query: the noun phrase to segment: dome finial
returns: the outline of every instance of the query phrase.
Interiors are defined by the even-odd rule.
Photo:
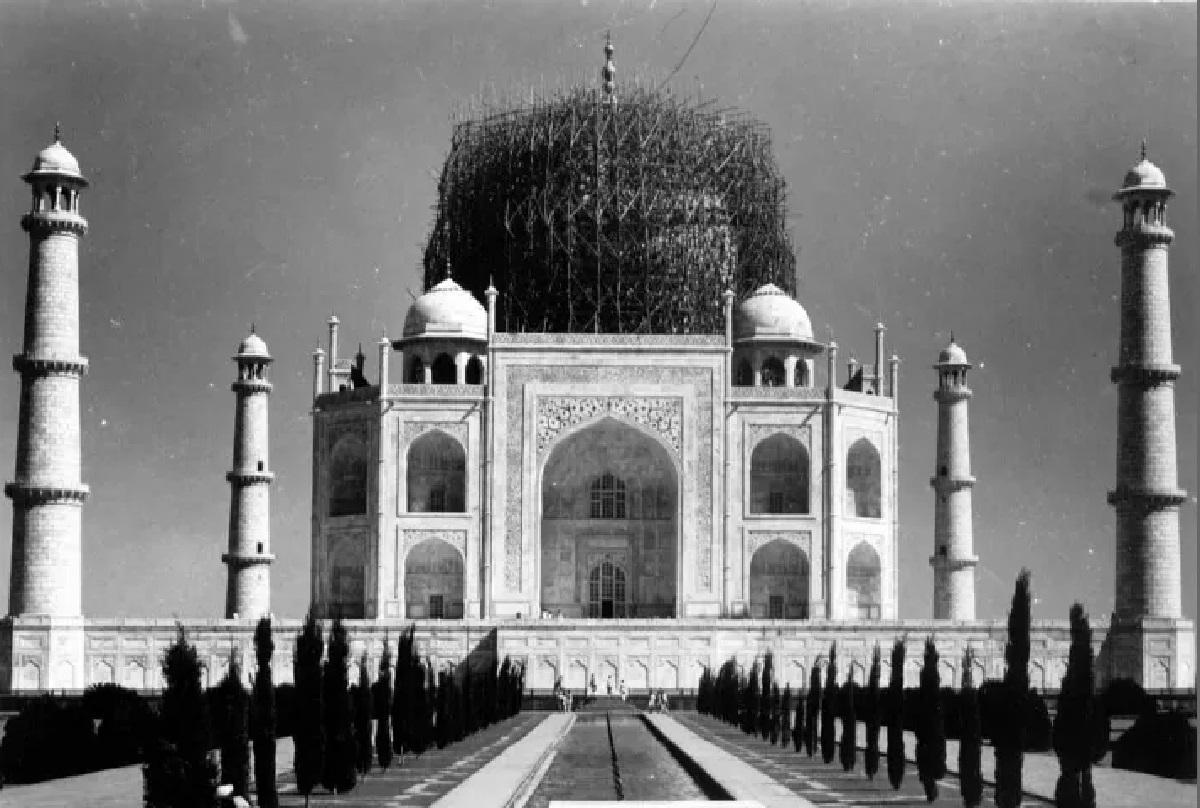
[[[1140,154],[1142,162],[1143,161],[1147,160],[1147,139],[1143,138],[1141,142]]]
[[[250,334],[256,334],[256,327],[255,323],[252,322],[252,323],[250,327]]]
[[[54,134],[54,143],[61,143],[61,122],[56,121],[55,125]]]
[[[614,92],[615,90],[615,67],[612,60],[614,49],[611,38],[611,30],[606,33],[606,43],[604,49],[606,60],[602,69],[603,89],[610,102],[615,105],[616,101]]]
[[[950,335],[950,343],[954,344],[955,340],[955,339],[953,330],[951,330]]]

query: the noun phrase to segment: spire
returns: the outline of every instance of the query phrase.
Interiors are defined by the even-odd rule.
[[[1145,137],[1141,141],[1141,147],[1140,152],[1141,160],[1143,161],[1147,160],[1147,141]]]
[[[615,106],[616,102],[615,93],[615,67],[612,60],[614,49],[611,39],[611,31],[606,33],[606,43],[604,49],[606,60],[602,70],[603,86],[604,93],[608,96],[609,101]]]
[[[54,134],[54,143],[61,143],[61,122],[56,121],[55,125]]]
[[[256,334],[256,327],[255,323],[252,322],[251,326],[250,327],[250,334],[252,335]]]

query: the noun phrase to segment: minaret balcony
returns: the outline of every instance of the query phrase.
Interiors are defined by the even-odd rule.
[[[62,211],[38,211],[24,214],[21,220],[21,226],[26,232],[65,231],[74,232],[81,236],[86,235],[88,228],[88,221],[77,213]]]
[[[223,553],[221,557],[222,562],[235,567],[242,568],[250,566],[271,564],[275,559],[275,555],[268,553],[247,554],[227,553]]]
[[[950,572],[971,569],[978,565],[979,557],[974,555],[952,556],[933,555],[929,557],[930,565],[936,569],[943,568]]]
[[[12,362],[13,370],[23,376],[31,376],[60,375],[77,376],[86,375],[88,368],[88,360],[81,356],[72,358],[28,356],[24,354],[14,355]]]
[[[968,400],[973,397],[973,393],[968,387],[944,387],[936,390],[932,393],[934,401],[950,403],[959,401]]]
[[[261,379],[245,379],[236,381],[231,384],[231,390],[236,393],[244,393],[248,394],[257,393],[270,393],[274,386],[268,381]]]
[[[1156,386],[1177,380],[1181,374],[1181,367],[1175,364],[1147,363],[1146,364],[1124,365],[1113,367],[1110,372],[1110,378],[1113,383],[1119,384],[1126,383],[1145,386]]]
[[[1122,487],[1109,492],[1107,496],[1108,503],[1118,509],[1130,509],[1161,510],[1180,506],[1187,502],[1190,497],[1185,489],[1159,489],[1153,490]]]
[[[273,481],[275,476],[273,472],[252,470],[246,470],[244,471],[231,471],[226,473],[226,480],[231,483],[237,483],[242,485],[263,484],[267,484]]]
[[[975,485],[976,478],[970,475],[961,475],[957,476],[936,476],[930,479],[930,485],[940,494],[945,494],[952,493],[959,490],[971,488]]]
[[[74,486],[51,486],[39,485],[21,482],[10,482],[4,485],[4,494],[13,501],[14,505],[24,507],[58,503],[77,503],[82,504],[87,498],[90,492],[89,486],[82,484]]]
[[[1173,241],[1174,235],[1173,231],[1165,225],[1143,223],[1119,231],[1114,238],[1115,245],[1121,248],[1144,249],[1170,245]]]

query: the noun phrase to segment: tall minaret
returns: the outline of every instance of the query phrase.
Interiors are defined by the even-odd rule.
[[[24,330],[24,351],[12,360],[21,381],[18,436],[14,480],[3,489],[13,503],[12,554],[9,615],[81,616],[81,516],[88,489],[81,481],[81,438],[79,384],[88,362],[79,353],[79,295],[78,244],[88,225],[79,212],[80,191],[88,186],[75,158],[62,146],[57,126],[54,143],[38,154],[31,171],[22,177],[32,188],[31,209],[20,221],[30,240],[29,267]]]
[[[933,396],[938,405],[936,472],[931,481],[935,494],[935,550],[930,562],[934,571],[934,620],[975,620],[975,568],[978,559],[973,553],[972,489],[975,481],[970,468],[968,402],[972,395],[967,383],[967,371],[972,367],[965,353],[951,337],[949,345],[941,351],[934,367],[938,374],[938,387]]]
[[[1173,192],[1167,188],[1164,174],[1146,158],[1144,142],[1141,161],[1126,174],[1122,189],[1113,195],[1123,208],[1123,226],[1114,239],[1121,252],[1121,318],[1119,360],[1110,377],[1119,390],[1116,487],[1107,497],[1117,516],[1115,617],[1181,617],[1181,580],[1178,508],[1188,497],[1177,485],[1174,385],[1181,368],[1172,361],[1170,302],[1168,283],[1168,248],[1175,235],[1166,225],[1166,205]]]
[[[233,457],[233,469],[226,476],[231,486],[231,498],[228,553],[221,555],[228,568],[226,618],[259,618],[270,613],[270,590],[269,569],[274,557],[270,552],[269,486],[275,476],[268,469],[268,397],[273,387],[267,378],[267,367],[272,361],[266,343],[251,328],[251,334],[241,343],[234,359],[238,368],[238,379],[231,386],[237,397]]]

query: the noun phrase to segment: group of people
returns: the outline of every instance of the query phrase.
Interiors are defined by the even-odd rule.
[[[561,710],[565,712],[572,711],[574,697],[569,689],[563,687],[561,678],[555,680],[554,694],[558,701]],[[651,692],[648,709],[652,712],[668,712],[668,698],[666,692],[662,689]],[[625,681],[621,680],[616,694],[623,702],[628,700],[629,690]],[[588,693],[593,696],[597,695],[598,687],[594,676],[589,678]],[[614,696],[614,683],[612,677],[609,677],[606,686],[607,695]]]

